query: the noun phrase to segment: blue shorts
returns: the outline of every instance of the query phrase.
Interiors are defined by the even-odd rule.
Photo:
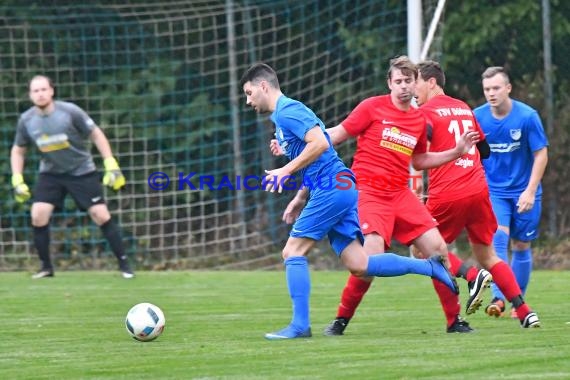
[[[518,208],[517,204],[518,198],[504,198],[491,196],[491,203],[499,226],[507,226],[510,230],[510,237],[517,240],[526,242],[534,240],[538,237],[539,228],[541,216],[541,198],[537,198],[532,209],[527,212],[521,213],[516,212]]]
[[[358,193],[355,186],[346,189],[346,182],[344,182],[340,189],[335,187],[324,189],[316,188],[311,191],[309,199],[299,217],[293,225],[290,234],[291,237],[302,238],[308,238],[319,241],[327,235],[334,251],[339,256],[344,249],[357,238],[363,243],[364,237],[360,229],[357,208]]]

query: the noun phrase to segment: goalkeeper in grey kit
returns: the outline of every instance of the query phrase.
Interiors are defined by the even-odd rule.
[[[50,79],[42,74],[32,78],[29,84],[29,97],[34,105],[20,116],[11,155],[12,184],[16,201],[20,203],[26,202],[32,194],[23,177],[24,164],[27,146],[35,145],[41,153],[39,173],[33,192],[31,215],[33,231],[33,241],[42,265],[40,271],[31,277],[35,278],[54,277],[54,268],[50,258],[50,240],[49,221],[54,210],[62,207],[66,195],[70,194],[80,210],[87,211],[92,220],[100,227],[118,261],[123,278],[133,278],[134,274],[129,265],[124,249],[118,225],[114,223],[104,199],[102,185],[92,156],[89,150],[89,139],[96,146],[104,161],[105,172],[103,178],[103,184],[117,191],[125,185],[125,179],[116,160],[113,156],[109,142],[103,132],[83,110],[75,104],[54,99],[54,87]]]

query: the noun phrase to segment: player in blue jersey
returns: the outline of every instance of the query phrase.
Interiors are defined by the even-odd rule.
[[[512,88],[508,75],[502,67],[489,67],[482,73],[482,84],[487,103],[474,110],[475,115],[484,132],[491,149],[491,156],[483,162],[489,187],[492,204],[499,226],[493,240],[494,247],[499,257],[508,263],[509,242],[511,245],[511,267],[524,296],[527,289],[532,269],[531,242],[537,238],[541,214],[541,200],[542,194],[541,181],[548,161],[547,154],[548,141],[540,118],[536,110],[521,102],[509,97]],[[505,311],[505,297],[497,287],[492,285],[493,299],[486,309],[488,315],[498,317]]]
[[[444,256],[435,256],[422,260],[392,254],[366,255],[363,246],[363,235],[359,226],[357,210],[357,192],[352,171],[346,167],[335,151],[322,121],[303,103],[285,96],[281,91],[276,72],[269,65],[258,63],[250,67],[241,78],[241,85],[246,97],[246,103],[258,113],[271,113],[271,119],[275,126],[279,147],[290,161],[281,168],[267,171],[264,179],[266,190],[282,192],[288,178],[294,173],[298,173],[305,184],[316,184],[325,182],[328,186],[307,186],[297,193],[301,201],[293,203],[302,209],[292,228],[288,240],[282,252],[288,288],[292,303],[292,321],[284,329],[264,335],[269,340],[299,338],[306,338],[312,336],[309,314],[310,281],[307,255],[316,242],[327,236],[333,249],[350,272],[357,276],[370,276],[389,277],[413,273],[438,278],[457,294],[458,290],[454,279],[447,270]],[[467,152],[478,140],[478,135],[473,134],[458,143],[458,149]]]

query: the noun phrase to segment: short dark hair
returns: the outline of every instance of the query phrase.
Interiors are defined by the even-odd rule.
[[[28,85],[28,89],[29,91],[32,81],[33,81],[37,79],[42,78],[47,80],[49,86],[53,89],[55,89],[54,83],[53,82],[51,78],[45,75],[43,75],[39,74],[41,75],[36,75],[29,80]]]
[[[504,79],[506,84],[510,83],[510,79],[508,74],[504,67],[500,66],[491,66],[493,67],[488,67],[482,74],[482,79],[487,79],[493,77],[498,74],[502,75]]]
[[[264,63],[259,62],[254,64],[248,68],[241,78],[240,85],[242,88],[244,84],[251,81],[253,83],[258,83],[263,80],[267,81],[273,88],[279,89],[280,87],[278,79],[275,70],[268,65]]]
[[[409,76],[413,76],[414,79],[417,79],[417,66],[410,60],[408,56],[404,55],[401,55],[390,60],[390,66],[387,73],[387,80],[391,79],[392,72],[396,69],[400,70],[403,75]]]
[[[444,88],[446,80],[444,72],[439,63],[435,61],[431,60],[421,61],[417,66],[418,70],[424,80],[428,80],[434,77],[438,86]]]

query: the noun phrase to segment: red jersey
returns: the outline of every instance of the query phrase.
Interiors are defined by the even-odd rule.
[[[473,146],[471,150],[458,159],[438,167],[429,170],[429,198],[435,200],[439,199],[449,201],[477,194],[488,190],[484,171],[477,148]],[[425,115],[432,127],[430,151],[438,152],[454,148],[461,135],[469,130],[478,131],[484,139],[484,134],[476,120],[470,107],[462,101],[446,95],[441,95],[433,97],[419,108]]]
[[[396,191],[408,188],[411,157],[414,152],[423,153],[427,152],[427,135],[426,120],[422,113],[413,107],[407,111],[403,111],[395,107],[389,94],[367,98],[360,103],[341,124],[351,136],[357,136],[357,145],[352,167],[359,187],[370,187],[380,190]]]

